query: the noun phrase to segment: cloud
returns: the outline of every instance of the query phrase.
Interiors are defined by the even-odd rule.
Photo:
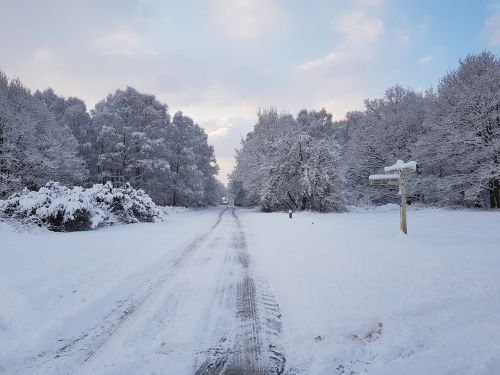
[[[217,163],[220,169],[220,171],[217,177],[217,179],[221,182],[226,185],[228,184],[228,179],[227,177],[229,173],[233,170],[235,165],[235,161],[234,157],[230,156],[218,156],[220,157],[216,157]]]
[[[418,64],[423,65],[430,63],[434,58],[435,57],[431,54],[430,54],[423,57],[418,60]]]
[[[487,43],[492,46],[500,46],[500,12],[498,11],[492,15],[485,20],[483,26],[483,35]]]
[[[217,128],[213,130],[208,130],[207,134],[210,140],[213,140],[215,138],[222,138],[227,137],[229,131],[232,126],[227,117],[221,117],[217,122]]]
[[[321,58],[315,59],[302,64],[297,67],[297,69],[303,71],[307,71],[316,69],[328,66],[332,64],[341,60],[345,55],[345,54],[338,52],[334,51]]]
[[[144,44],[141,38],[135,32],[127,30],[118,30],[110,33],[100,38],[96,42],[96,44],[99,49],[106,54],[119,55],[132,55],[143,49]]]
[[[346,38],[353,42],[372,42],[382,36],[384,29],[384,23],[382,19],[377,17],[371,16],[362,11],[354,11],[356,12],[346,13],[334,21],[334,28],[339,32],[345,35]]]
[[[226,34],[229,38],[240,40],[254,40],[259,38],[270,31],[277,28],[281,22],[281,16],[282,12],[273,0],[212,0],[212,22]]]
[[[234,169],[234,161],[235,149],[240,147],[240,142],[250,130],[251,131],[256,120],[255,112],[256,108],[252,108],[253,114],[250,118],[243,118],[236,116],[229,117],[227,116],[221,116],[203,120],[198,123],[205,128],[209,136],[209,143],[214,146],[216,159],[220,168],[218,179],[225,184],[227,184],[227,175]]]

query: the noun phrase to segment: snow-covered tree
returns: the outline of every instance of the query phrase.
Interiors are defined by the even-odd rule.
[[[392,165],[397,159],[412,160],[414,145],[424,132],[424,124],[429,106],[430,96],[397,86],[395,86],[387,90],[383,98],[365,100],[365,111],[348,113],[345,123],[349,134],[347,143],[343,157],[349,200],[352,204],[365,203],[384,203],[394,201],[395,197],[394,192],[387,188],[381,189],[368,186],[368,175],[381,172],[384,166]]]
[[[98,182],[110,181],[116,184],[128,182],[135,187],[144,189],[157,203],[178,206],[200,206],[215,203],[220,200],[216,198],[219,187],[215,181],[215,176],[218,172],[218,167],[214,156],[213,147],[207,143],[207,135],[192,119],[178,111],[171,122],[167,106],[157,101],[153,95],[143,94],[128,86],[127,90],[118,90],[104,100],[98,103],[92,113],[92,123],[96,133],[95,147],[97,154]]]
[[[278,114],[275,108],[258,112],[258,120],[253,132],[248,134],[236,156],[237,165],[231,176],[230,188],[236,203],[242,204],[259,205],[265,212],[283,209],[308,209],[322,211],[337,211],[342,209],[343,203],[341,196],[341,181],[339,163],[340,149],[333,136],[331,116],[322,116],[325,112],[300,112],[298,121],[288,114]]]
[[[48,110],[44,103],[35,97],[17,80],[9,81],[5,75],[0,71],[0,197],[27,186],[31,189],[35,189],[43,185],[51,179],[56,179],[65,184],[72,185],[80,183],[86,178],[87,173],[83,160],[78,157],[78,143],[67,126],[58,126],[53,114]]]
[[[174,115],[169,133],[169,142],[170,146],[168,154],[171,176],[171,189],[168,200],[169,204],[175,206],[179,205],[192,206],[209,204],[211,199],[213,199],[212,194],[216,188],[214,177],[218,172],[218,168],[214,155],[212,146],[208,145],[205,131],[195,124],[192,119],[180,112],[178,112]]]
[[[96,133],[97,169],[97,177],[100,182],[110,181],[116,184],[130,183],[135,187],[145,189],[157,203],[165,203],[167,198],[165,192],[169,185],[170,174],[169,165],[167,160],[168,144],[167,138],[169,129],[170,120],[166,105],[159,103],[153,95],[143,94],[128,86],[126,90],[118,90],[97,104],[92,112],[92,123]]]
[[[415,149],[415,156],[421,162],[424,173],[421,179],[422,188],[431,201],[447,204],[499,208],[500,202],[500,59],[487,51],[477,55],[471,55],[460,61],[458,69],[447,74],[441,81],[434,97],[432,109],[428,117],[428,130]]]
[[[96,180],[97,170],[97,153],[94,147],[96,142],[96,134],[95,129],[92,125],[92,121],[85,104],[82,100],[74,97],[64,98],[57,95],[51,88],[42,92],[36,91],[34,96],[43,102],[54,116],[56,120],[61,127],[68,127],[72,132],[78,143],[78,148],[79,154],[85,161],[90,174],[90,180]]]

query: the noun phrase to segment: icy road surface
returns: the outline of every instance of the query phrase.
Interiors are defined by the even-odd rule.
[[[423,210],[409,213],[409,236],[405,238],[398,231],[398,211],[393,209],[333,214],[296,213],[291,221],[286,214],[264,214],[245,209],[219,208],[171,214],[165,223],[120,226],[82,233],[18,232],[0,222],[0,374],[281,374],[500,374],[500,216],[498,212]]]

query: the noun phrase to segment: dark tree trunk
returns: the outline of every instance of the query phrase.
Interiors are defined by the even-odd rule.
[[[493,208],[500,208],[500,180],[496,179],[490,183],[491,188],[490,193],[490,207]]]
[[[297,207],[298,209],[298,204],[296,202],[293,198],[289,191],[288,192],[288,196],[293,203],[296,209]]]
[[[301,211],[305,210],[307,206],[307,196],[304,195],[302,198],[301,209]]]

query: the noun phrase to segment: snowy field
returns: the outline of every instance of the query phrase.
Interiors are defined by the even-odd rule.
[[[425,210],[409,211],[409,236],[399,234],[399,211],[389,208],[338,214],[296,213],[291,221],[286,214],[266,214],[244,209],[220,208],[172,213],[164,223],[117,226],[89,232],[55,233],[46,231],[20,232],[0,222],[0,374],[259,374],[270,373],[303,374],[500,374],[500,212]]]

